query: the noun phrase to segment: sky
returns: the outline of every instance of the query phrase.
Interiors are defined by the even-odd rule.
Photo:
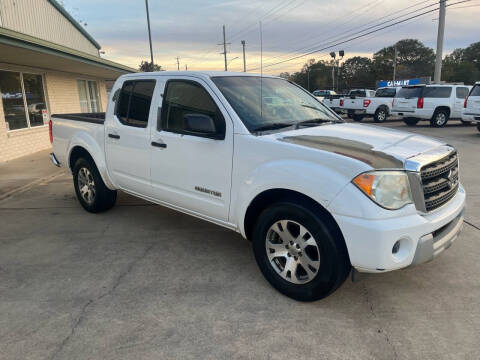
[[[413,0],[229,0],[222,1],[216,0],[173,0],[169,1],[151,0],[149,2],[154,61],[167,70],[177,70],[177,55],[182,70],[217,70],[224,70],[223,46],[219,45],[222,41],[222,24],[226,26],[228,70],[243,71],[243,65],[241,40],[246,40],[246,55],[247,71],[260,72],[260,62],[262,57],[264,73],[274,74],[299,71],[307,59],[328,60],[330,51],[344,50],[347,58],[354,56],[372,56],[373,52],[404,38],[414,38],[435,49],[438,23],[438,11],[433,12],[357,39],[336,45],[338,43],[377,29],[376,25],[381,23],[385,26],[421,13],[438,8],[438,0],[425,1]],[[145,0],[62,0],[63,4],[73,17],[85,25],[85,29],[101,44],[104,58],[135,68],[144,60],[150,60],[145,5]],[[472,0],[462,3],[454,4],[462,0],[447,0],[447,8],[444,55],[459,47],[464,47],[479,40],[480,0]],[[262,24],[263,55],[261,58],[260,20]],[[296,60],[282,62],[298,55]]]

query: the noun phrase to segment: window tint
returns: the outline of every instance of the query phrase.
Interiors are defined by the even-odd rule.
[[[397,93],[395,97],[408,99],[413,98],[420,97],[423,87],[402,87]]]
[[[120,122],[125,125],[145,128],[147,125],[151,102],[155,85],[155,80],[140,80],[138,81],[126,81],[123,85],[118,97],[115,114],[116,114]]]
[[[470,96],[480,96],[480,85],[475,85],[471,91]]]
[[[451,94],[452,90],[452,88],[443,86],[444,87],[437,87],[431,86],[433,87],[425,87],[423,95],[423,97],[428,98],[449,98]]]
[[[206,90],[199,84],[191,81],[179,80],[171,80],[167,83],[162,110],[162,122],[161,126],[163,130],[178,133],[186,133],[187,131],[184,116],[188,114],[196,114],[207,115],[213,119],[218,134],[225,135],[225,123],[224,119],[215,103]]]
[[[461,99],[465,99],[468,94],[469,91],[468,88],[464,87],[457,87],[456,90],[456,98]]]
[[[350,91],[349,95],[351,96],[349,97],[366,97],[366,91],[364,90],[354,90]]]
[[[396,93],[396,89],[394,88],[381,88],[376,91],[375,97],[383,97],[392,98],[394,97]]]

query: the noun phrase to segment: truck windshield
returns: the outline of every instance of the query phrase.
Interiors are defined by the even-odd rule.
[[[213,81],[236,112],[249,131],[254,132],[260,129],[279,129],[307,121],[340,121],[337,117],[324,105],[307,92],[285,80],[274,78],[264,78],[249,76],[229,76],[227,77],[211,77]]]

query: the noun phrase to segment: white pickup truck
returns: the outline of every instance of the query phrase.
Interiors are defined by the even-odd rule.
[[[279,291],[295,299],[309,301],[323,298],[339,287],[353,268],[362,272],[382,273],[429,261],[449,247],[460,233],[466,194],[459,181],[457,152],[454,148],[438,140],[388,129],[346,123],[313,96],[298,86],[284,79],[243,73],[219,72],[152,72],[120,76],[113,87],[106,113],[53,115],[50,125],[54,164],[68,168],[73,173],[73,184],[80,204],[89,212],[104,211],[114,206],[118,190],[211,222],[235,231],[252,241],[255,258],[266,279]]]
[[[373,117],[375,122],[385,122],[390,114],[392,104],[392,100],[396,93],[397,88],[393,87],[384,87],[376,90],[373,96],[345,98],[343,102],[343,106],[341,107],[345,112],[350,113],[351,117],[354,121],[361,121],[368,116]],[[367,92],[371,95],[371,90]]]
[[[480,132],[480,82],[476,82],[466,99],[465,99],[463,112],[462,115],[462,121],[469,123],[476,123],[478,129]]]

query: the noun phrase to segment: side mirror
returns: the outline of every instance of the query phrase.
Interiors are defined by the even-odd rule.
[[[190,113],[183,116],[186,131],[198,136],[202,136],[212,138],[217,138],[217,130],[213,118],[207,115],[196,113]]]

